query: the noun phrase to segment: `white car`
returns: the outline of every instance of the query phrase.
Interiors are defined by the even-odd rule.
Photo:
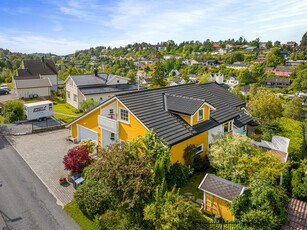
[[[6,84],[1,84],[0,89],[5,89],[9,90],[9,86]]]

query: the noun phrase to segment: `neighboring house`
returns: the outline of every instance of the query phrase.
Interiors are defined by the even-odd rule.
[[[226,79],[226,84],[232,89],[237,85],[239,84],[239,81],[237,77],[233,76],[228,76]]]
[[[239,108],[244,107],[247,103],[215,83],[207,83],[205,84],[186,84],[169,87],[138,91],[116,95],[78,118],[66,126],[71,128],[71,136],[79,141],[83,139],[90,138],[97,141],[99,148],[104,147],[109,144],[118,141],[130,141],[144,135],[147,131],[153,129],[159,137],[164,140],[171,150],[171,157],[172,163],[179,162],[184,163],[183,153],[185,148],[190,144],[194,144],[198,148],[194,155],[200,155],[205,156],[211,142],[216,134],[233,135],[233,123],[240,122],[244,125],[252,122],[252,118],[242,112]]]
[[[274,77],[270,78],[267,78],[265,82],[266,85],[271,88],[286,88],[290,87],[291,83],[292,83],[292,79],[287,78],[283,78]]]
[[[253,46],[249,47],[244,50],[244,52],[249,53],[254,52],[258,52],[258,51],[257,47]]]
[[[270,72],[274,73],[274,69],[276,68],[272,67],[265,67],[263,70],[265,73]]]
[[[260,42],[259,48],[262,49],[266,49],[266,46],[267,42]]]
[[[172,86],[183,84],[185,83],[185,80],[182,78],[175,78],[172,82],[171,80],[169,85]]]
[[[266,61],[266,55],[259,55],[257,59],[252,62],[254,62],[258,63]]]
[[[307,46],[297,46],[293,49],[297,52],[302,52],[306,50],[307,48]]]
[[[229,221],[233,221],[235,219],[231,213],[230,209],[233,198],[237,196],[242,195],[247,188],[241,185],[217,176],[216,175],[207,173],[200,184],[198,189],[204,191],[203,199],[204,205],[204,209],[209,212],[216,215],[220,215],[224,219]]]
[[[96,69],[94,74],[89,74],[69,75],[65,81],[66,85],[66,102],[76,108],[80,110],[80,104],[82,101],[90,98],[96,101],[100,101],[101,102],[105,101],[114,95],[123,92],[136,90],[139,88],[134,84],[128,84],[128,78],[123,77],[115,75],[110,75],[106,73],[99,74]],[[140,87],[143,89],[145,87]]]
[[[163,58],[167,60],[172,58],[173,56],[174,55],[166,54],[168,55],[164,55]]]
[[[293,41],[289,42],[288,41],[286,45],[294,48],[296,45],[297,47],[297,43]]]
[[[248,85],[240,87],[240,91],[244,96],[249,94],[250,89],[250,85]]]
[[[49,89],[57,91],[58,80],[57,76],[58,74],[56,66],[53,60],[46,59],[42,56],[41,60],[23,60],[22,63],[22,69],[18,69],[17,72],[17,76],[12,80],[28,80],[33,79],[31,80],[38,79],[49,79],[49,80],[51,84],[51,88]]]
[[[281,230],[293,230],[297,229],[298,230],[302,230],[307,229],[307,203],[303,201],[302,201],[292,198],[289,203],[288,205],[287,212],[287,217],[289,220],[289,222],[285,224],[281,227]]]
[[[192,64],[200,64],[204,66],[217,66],[221,64],[221,63],[214,59],[209,59],[207,60],[192,60]]]
[[[236,47],[232,44],[226,44],[226,49],[234,49]]]
[[[198,75],[194,74],[188,74],[187,77],[188,77],[190,82],[193,83],[195,83],[197,81],[198,77]]]
[[[17,94],[18,98],[22,98],[41,97],[47,97],[51,95],[50,92],[51,84],[49,79],[30,79],[28,80],[15,80],[15,87],[17,90]]]
[[[191,61],[188,59],[183,59],[182,62],[182,64],[189,65],[187,66],[191,65]]]
[[[210,53],[213,55],[224,55],[228,52],[227,51],[226,49],[219,48],[221,49],[218,49],[217,51]]]
[[[151,77],[146,77],[141,80],[141,84],[146,86],[150,86],[152,83],[153,82]]]
[[[248,67],[248,65],[246,64],[228,64],[230,65],[226,67],[229,68],[240,70]]]
[[[274,74],[278,76],[290,76],[291,73],[292,75],[293,70],[288,66],[277,66],[274,71]]]
[[[220,47],[219,43],[214,43],[213,46],[215,49],[221,48]]]
[[[288,66],[294,66],[305,63],[306,61],[307,63],[307,60],[295,60],[297,61],[291,60],[286,60],[286,61],[285,65]]]
[[[287,59],[291,54],[291,53],[292,52],[288,51],[281,50],[280,53],[283,57],[283,58]]]

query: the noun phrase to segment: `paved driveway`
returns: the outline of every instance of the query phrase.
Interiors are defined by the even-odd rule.
[[[17,100],[18,98],[16,92],[16,90],[15,89],[11,89],[10,94],[6,95],[0,95],[0,102],[10,101],[13,100]]]
[[[65,187],[59,185],[58,179],[62,177],[67,176],[67,172],[64,170],[64,166],[62,162],[64,156],[70,148],[76,146],[71,142],[66,140],[70,131],[66,129],[62,129],[49,132],[19,136],[7,136],[8,140],[11,144],[23,158],[35,173],[47,187],[50,192],[54,195],[57,200],[57,203],[62,206],[70,202],[73,198],[74,189],[71,183]]]

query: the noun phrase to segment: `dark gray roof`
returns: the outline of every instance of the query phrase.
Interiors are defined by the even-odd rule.
[[[93,74],[88,74],[70,75],[70,76],[78,87],[81,86],[99,85],[107,84],[106,83],[108,76],[109,78],[108,74],[102,73],[104,74],[98,74],[98,76],[96,76]]]
[[[232,78],[236,80],[237,80],[239,79],[235,76],[229,76],[225,79],[229,80],[233,79]]]
[[[244,187],[245,186],[240,185],[233,182],[219,177],[213,174],[209,174],[207,173],[204,178],[204,179],[201,183],[198,188],[206,192],[208,192],[219,197],[231,202],[235,196],[239,195],[241,194]]]
[[[57,70],[54,62],[52,61],[54,60],[44,59],[44,61],[40,60],[23,60],[23,67],[25,68],[17,70],[17,75],[20,77],[34,76],[43,75],[53,75],[57,74]]]
[[[217,84],[213,82],[214,83],[198,84],[188,84],[141,91],[134,92],[117,95],[117,98],[124,103],[127,108],[148,128],[154,130],[160,138],[164,139],[169,145],[173,145],[200,133],[206,130],[210,125],[217,124],[221,124],[239,116],[240,112],[236,107],[238,107],[246,104],[247,103]],[[205,101],[217,110],[210,110],[210,116],[216,123],[207,124],[203,127],[199,126],[192,128],[182,119],[175,116],[170,112],[164,110],[163,103],[163,97],[162,93],[173,95],[200,99]]]
[[[270,77],[272,78],[268,78],[267,77],[266,82],[275,83],[283,83],[290,84],[292,79],[286,78]]]
[[[48,87],[52,87],[51,86],[49,79],[31,79],[27,80],[17,80],[15,81],[15,85],[17,89],[34,88]]]
[[[133,84],[120,84],[116,85],[109,85],[103,86],[93,87],[79,88],[83,95],[103,94],[106,93],[113,93],[113,92],[117,93],[125,91],[136,90],[138,89],[137,85]],[[146,89],[146,87],[140,86],[140,90],[142,90]]]
[[[240,113],[239,118],[238,116],[235,120],[234,118],[234,125],[239,128],[245,125],[249,124],[253,122],[253,119],[241,110]]]
[[[167,110],[176,112],[187,115],[193,115],[205,102],[205,100],[194,98],[186,97],[178,95],[174,95],[166,94],[165,93]]]

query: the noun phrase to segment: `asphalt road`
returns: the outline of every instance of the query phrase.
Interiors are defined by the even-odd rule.
[[[56,199],[49,193],[47,189],[26,163],[4,137],[0,135],[0,212],[9,230],[60,230],[64,229],[73,230],[77,230],[81,229],[73,219],[68,216],[64,210],[60,206],[56,204]]]

